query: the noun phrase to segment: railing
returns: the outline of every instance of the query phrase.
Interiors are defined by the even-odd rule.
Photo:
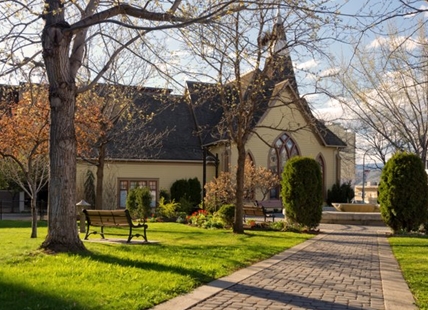
[[[0,200],[0,220],[3,220],[5,218],[5,214],[10,215],[10,214],[17,215],[27,214],[30,215],[31,211],[28,200],[23,201],[17,200]],[[43,220],[45,215],[47,214],[47,202],[43,200],[39,200],[38,202],[37,200],[37,212],[40,220]],[[20,204],[24,205],[24,209],[20,211],[20,207],[19,209]]]

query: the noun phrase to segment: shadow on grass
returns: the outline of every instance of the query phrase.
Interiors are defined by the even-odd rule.
[[[195,280],[199,283],[206,283],[215,279],[215,278],[210,275],[204,273],[197,269],[197,265],[195,268],[190,267],[185,267],[170,265],[154,262],[135,260],[134,259],[120,258],[116,256],[107,254],[90,252],[82,252],[77,254],[83,258],[89,258],[96,261],[108,264],[117,265],[124,267],[138,268],[144,270],[149,270],[158,272],[175,273],[181,275],[186,275],[190,277]]]
[[[0,308],[3,309],[13,310],[32,309],[44,309],[48,310],[50,309],[54,310],[60,309],[65,310],[69,309],[78,310],[88,309],[87,308],[79,304],[77,300],[60,298],[59,296],[53,296],[47,292],[44,292],[42,287],[38,290],[33,289],[24,285],[19,285],[2,282],[0,279]]]

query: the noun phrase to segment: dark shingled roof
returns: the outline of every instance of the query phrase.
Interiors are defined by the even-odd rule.
[[[197,82],[187,81],[187,89],[190,101],[189,106],[194,126],[195,132],[198,136],[200,140],[199,141],[201,145],[206,145],[222,139],[221,135],[215,126],[220,122],[223,114],[223,110],[220,104],[220,98],[215,84]]]
[[[137,107],[141,107],[145,114],[149,114],[153,112],[153,117],[143,130],[150,134],[156,134],[166,131],[169,133],[162,138],[160,145],[148,149],[146,148],[134,149],[127,157],[119,150],[123,150],[125,146],[121,145],[124,141],[130,141],[129,137],[123,137],[123,139],[118,139],[109,146],[109,158],[134,160],[137,159],[168,160],[202,160],[203,153],[199,139],[195,133],[193,119],[187,102],[183,96],[176,96],[162,93],[161,91],[157,92],[149,91],[143,89],[134,97],[134,102]],[[136,136],[140,133],[134,133]]]
[[[325,146],[335,147],[339,147],[343,148],[347,146],[347,144],[339,138],[339,137],[326,127],[324,123],[317,119],[314,121],[316,121],[315,125],[317,129],[318,134],[320,135],[324,142]]]

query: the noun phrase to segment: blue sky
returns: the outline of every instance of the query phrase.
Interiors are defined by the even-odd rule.
[[[325,58],[309,58],[306,62],[294,64],[298,68],[304,66],[305,69],[313,73],[313,76],[303,75],[301,70],[297,70],[299,78],[304,80],[310,78],[316,79],[333,71],[340,62],[346,63],[352,61],[352,57],[355,47],[358,41],[358,47],[363,47],[368,46],[375,49],[379,41],[387,40],[388,36],[388,28],[391,24],[399,31],[399,35],[404,37],[416,35],[414,32],[420,20],[424,22],[428,19],[428,13],[407,14],[414,11],[411,7],[421,10],[428,10],[428,5],[427,1],[417,1],[407,0],[406,2],[411,6],[404,9],[402,4],[398,0],[376,1],[371,0],[359,1],[354,1],[337,0],[333,3],[344,5],[340,8],[343,15],[343,22],[358,29],[347,30],[342,32],[339,37],[342,42],[332,41],[329,51],[336,59],[331,63]],[[318,117],[332,120],[341,115],[341,110],[335,102],[328,97],[317,94],[312,94],[313,90],[307,82],[308,86],[300,89],[302,95],[307,95],[307,99],[312,105]],[[376,21],[376,25],[363,31],[364,27]],[[359,14],[358,18],[345,16],[350,15]]]

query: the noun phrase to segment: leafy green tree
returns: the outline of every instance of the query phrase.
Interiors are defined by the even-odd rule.
[[[403,230],[408,232],[419,229],[420,225],[426,221],[428,210],[428,191],[427,176],[421,159],[415,154],[404,152],[398,152],[391,157],[387,162],[382,172],[379,188],[379,198],[381,215],[386,224],[396,232]]]
[[[323,197],[322,192],[322,186],[321,171],[318,163],[314,159],[307,157],[296,156],[287,161],[282,174],[281,189],[282,198],[286,213],[286,217],[292,222],[305,226],[309,229],[313,229],[317,227],[321,221]]]

